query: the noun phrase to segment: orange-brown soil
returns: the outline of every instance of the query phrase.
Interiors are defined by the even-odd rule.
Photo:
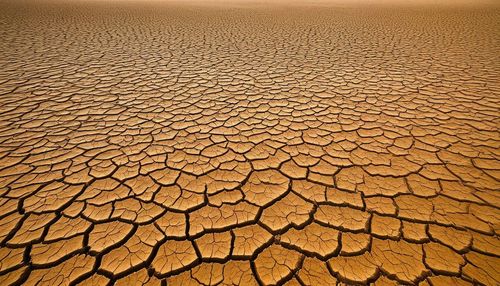
[[[320,6],[311,7],[202,5],[110,3],[76,2],[38,4],[5,2],[0,9],[0,285],[273,285],[400,284],[445,285],[500,285],[500,115],[500,12],[495,8],[410,6],[402,7]]]

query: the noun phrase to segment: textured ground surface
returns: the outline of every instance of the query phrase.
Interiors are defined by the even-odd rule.
[[[109,282],[118,285],[247,285],[266,284],[307,285],[364,284],[499,285],[500,281],[500,137],[499,133],[500,83],[500,15],[498,10],[368,9],[232,9],[89,7],[46,6],[42,8],[4,6],[0,14],[0,285],[18,284],[33,285],[104,285]]]

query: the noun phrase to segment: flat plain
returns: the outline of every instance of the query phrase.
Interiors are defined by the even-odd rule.
[[[182,5],[178,3],[89,2],[1,2],[0,6],[0,285],[351,285],[355,284],[394,285],[500,285],[500,9],[490,7],[319,5],[286,7],[282,5]]]

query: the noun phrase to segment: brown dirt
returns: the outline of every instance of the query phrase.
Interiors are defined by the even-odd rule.
[[[154,3],[139,7],[137,3],[95,2],[31,4],[25,1],[23,5],[3,2],[0,13],[0,285],[106,285],[166,285],[265,285],[405,284],[440,285],[500,285],[500,59],[500,11],[496,8],[409,6],[330,6],[316,7],[188,5]]]

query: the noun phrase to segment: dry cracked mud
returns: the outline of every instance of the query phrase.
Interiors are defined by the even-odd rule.
[[[130,4],[77,3],[1,3],[0,12],[0,285],[349,285],[353,284],[398,285],[500,285],[500,26],[500,14],[498,8],[392,7],[232,7],[161,4],[141,7]]]

